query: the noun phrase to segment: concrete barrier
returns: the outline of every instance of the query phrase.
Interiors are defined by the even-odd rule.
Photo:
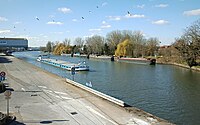
[[[116,104],[123,107],[125,106],[125,102],[124,102],[120,100],[105,94],[93,89],[83,85],[79,83],[66,78],[66,82],[67,82],[75,86],[80,88],[93,94],[107,100]]]

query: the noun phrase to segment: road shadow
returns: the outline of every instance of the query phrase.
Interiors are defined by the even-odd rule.
[[[5,57],[7,56],[1,55],[0,58],[0,63],[10,63],[13,62],[9,59]]]
[[[23,121],[24,123],[20,124],[19,125],[25,125],[25,124],[57,124],[58,123],[66,124],[66,122],[69,122],[69,120],[61,119],[60,120],[43,120],[43,121],[38,121],[38,120],[28,120],[28,121],[25,120],[25,121]],[[15,125],[15,124],[11,124],[11,125]],[[24,124],[24,123],[26,123]],[[18,124],[17,124],[18,125]]]
[[[26,125],[26,124],[16,121],[14,121],[9,124],[10,125]]]
[[[6,86],[2,83],[0,83],[0,94],[5,92],[6,90]]]
[[[48,120],[46,121],[42,121],[39,123],[44,124],[49,124],[57,122],[65,122],[70,120]]]
[[[42,124],[54,124],[55,122],[55,124],[59,122],[68,122],[70,120],[61,120],[63,119],[59,120],[48,120],[38,121],[36,120],[24,121],[24,123],[20,122],[15,119],[8,124],[10,125],[20,125],[33,124],[39,124],[37,123]],[[66,123],[62,123],[64,124]]]
[[[7,115],[0,112],[1,114],[1,118],[0,116],[1,120],[0,121],[0,125],[12,125],[10,124],[15,125],[23,125],[25,124],[20,124],[20,122],[16,122],[15,119],[16,121],[16,117],[11,115],[7,116]]]

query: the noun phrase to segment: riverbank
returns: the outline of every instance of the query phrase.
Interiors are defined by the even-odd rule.
[[[190,68],[188,65],[181,64],[177,63],[167,62],[157,62],[157,64],[171,65],[172,65],[184,68],[189,69],[196,71],[199,71],[200,73],[200,68],[196,67],[194,67],[194,66]]]
[[[167,62],[156,61],[156,65],[157,64],[172,65],[177,66],[184,68],[190,69],[196,71],[200,71],[200,68],[194,66],[190,68],[188,65],[180,64],[179,63]],[[122,60],[127,61],[136,61],[149,62],[149,60],[145,58],[127,58],[121,57],[123,58],[116,58],[115,56],[115,61],[121,60],[124,61]],[[106,59],[110,60],[111,58],[111,56],[100,56],[92,55],[89,57],[97,59]],[[82,57],[86,57],[84,54]]]
[[[5,71],[7,74],[7,79],[6,83],[15,90],[12,94],[10,102],[10,109],[11,113],[15,115],[17,119],[15,123],[34,124],[52,123],[59,124],[111,124],[142,124],[171,124],[164,120],[143,111],[139,109],[132,107],[122,107],[115,104],[109,101],[103,99],[95,95],[74,86],[65,82],[65,79],[41,69],[28,63],[18,59],[14,57],[9,57],[5,56],[2,58],[7,58],[10,62],[0,63],[0,67],[1,71]],[[1,103],[0,111],[5,113],[5,102],[4,95],[0,93],[0,105]]]

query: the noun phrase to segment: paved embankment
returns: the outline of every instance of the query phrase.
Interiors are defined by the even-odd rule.
[[[158,64],[171,65],[172,65],[184,68],[189,69],[196,71],[200,71],[200,68],[194,67],[196,66],[190,67],[187,65],[177,63],[167,62],[158,62]]]
[[[178,66],[184,68],[190,69],[196,71],[200,71],[200,68],[195,67],[195,66],[190,68],[188,65],[185,65],[177,63],[167,62],[162,62],[158,61],[155,63],[160,64],[164,64]],[[115,61],[120,61],[118,60],[125,61],[134,61],[138,62],[136,61],[148,62],[149,64],[149,60],[148,60],[145,58],[122,58],[124,57],[120,58],[115,57]],[[97,59],[109,59],[110,61],[111,57],[109,56],[98,56],[92,55],[89,57]],[[85,56],[84,54],[83,56]]]
[[[0,56],[0,62],[2,58],[8,59],[4,63],[0,63],[0,71],[5,71],[7,74],[7,80],[4,82],[14,89],[11,96],[10,103],[10,110],[11,114],[15,115],[17,119],[13,124],[25,124],[29,125],[46,124],[50,124],[63,125],[67,124],[76,125],[116,125],[121,124],[126,125],[140,125],[161,124],[165,125],[170,123],[164,120],[154,116],[136,108],[132,107],[123,107],[106,100],[66,82],[65,79],[48,72],[32,65],[28,63],[13,57]],[[0,95],[0,112],[6,113],[6,101],[2,92]]]

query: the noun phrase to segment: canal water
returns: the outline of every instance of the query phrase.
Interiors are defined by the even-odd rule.
[[[170,121],[171,122],[180,125],[200,125],[200,72],[194,71],[187,69],[175,66],[169,65],[158,65],[153,66],[142,63],[124,62],[111,62],[110,60],[96,59],[89,59],[78,57],[56,56],[51,55],[50,59],[51,58],[73,62],[86,61],[90,67],[90,71],[78,72],[75,75],[75,81],[76,81],[86,86],[86,82],[92,82],[92,88],[104,93],[120,99],[124,101],[132,106],[142,109],[152,114]],[[31,52],[18,52],[14,53],[14,57],[15,56],[37,66],[49,71],[62,77],[72,79],[71,72],[45,64],[35,61],[40,52]]]

